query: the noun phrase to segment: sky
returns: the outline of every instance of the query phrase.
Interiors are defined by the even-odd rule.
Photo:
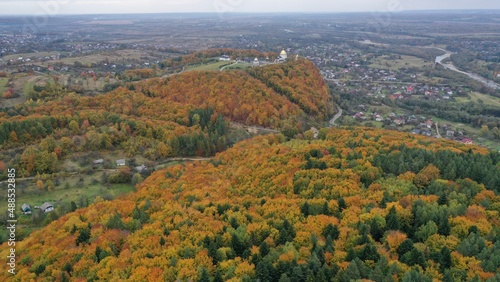
[[[120,0],[40,0],[36,1],[28,0],[0,0],[0,15],[47,15],[51,16],[69,14],[101,14],[144,13],[206,12],[211,13],[238,12],[270,12],[274,13],[283,12],[374,12],[385,11],[394,12],[416,10],[465,9],[500,9],[500,1],[496,0],[366,0],[256,0]]]

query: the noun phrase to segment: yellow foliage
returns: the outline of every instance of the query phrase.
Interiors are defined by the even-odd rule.
[[[399,231],[397,231],[391,230],[393,231],[389,231],[389,232],[384,239],[385,239],[385,242],[388,246],[391,252],[395,253],[400,244],[407,238],[407,235],[406,234]]]

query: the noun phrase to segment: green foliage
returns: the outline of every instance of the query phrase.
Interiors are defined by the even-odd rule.
[[[395,207],[393,206],[389,211],[389,212],[385,218],[387,224],[386,226],[387,230],[399,230],[401,227],[401,225],[399,221]]]
[[[124,223],[121,218],[121,215],[117,213],[110,217],[106,224],[106,227],[110,229],[124,229],[126,228]]]
[[[88,227],[81,228],[79,229],[79,233],[76,239],[76,245],[79,246],[80,244],[84,244],[89,243],[90,236],[91,232],[89,225]]]
[[[396,148],[392,148],[385,153],[378,154],[374,157],[373,164],[380,167],[385,173],[399,175],[405,172],[410,171],[417,173],[430,164],[434,165],[443,173],[443,177],[448,176],[447,172],[454,166],[456,178],[463,179],[469,178],[479,183],[483,184],[488,188],[500,192],[500,175],[497,165],[500,160],[500,153],[492,153],[485,155],[469,153],[457,153],[445,150],[441,150],[434,152],[423,149],[408,148],[407,146],[402,145]],[[473,197],[480,191],[469,181],[462,182],[463,189],[468,191],[468,196]],[[391,152],[396,149],[399,151],[395,153]]]

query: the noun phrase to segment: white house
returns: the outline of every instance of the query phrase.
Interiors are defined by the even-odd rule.
[[[48,202],[45,202],[40,208],[44,213],[48,213],[49,212],[54,211],[54,208],[52,204]]]
[[[219,59],[219,61],[229,61],[231,60],[230,56],[226,55],[222,55]]]

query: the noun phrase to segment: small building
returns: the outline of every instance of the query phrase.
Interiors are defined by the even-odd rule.
[[[455,135],[455,132],[450,130],[446,131],[446,136],[447,136],[451,137]]]
[[[470,138],[464,138],[460,141],[463,143],[467,145],[473,145],[474,143],[472,139]]]
[[[401,126],[405,124],[404,120],[400,119],[395,119],[394,122],[397,126]]]
[[[143,163],[143,165],[136,167],[135,168],[136,171],[138,172],[142,172],[148,169],[147,168]]]
[[[49,213],[48,212],[54,211],[54,208],[52,204],[48,202],[45,202],[41,207],[40,205],[40,209],[45,213]]]
[[[279,56],[277,57],[275,62],[278,63],[282,63],[286,61],[288,57],[288,56],[285,50],[282,50]]]
[[[104,161],[103,159],[96,159],[98,160],[94,160],[93,163],[95,165],[101,165],[105,162]]]
[[[31,208],[28,204],[24,203],[21,208],[23,214],[31,214],[32,212]]]
[[[253,64],[253,67],[257,67],[260,66],[260,60],[259,62],[258,58],[255,58],[252,64]]]
[[[126,164],[126,160],[124,159],[118,159],[120,160],[116,160],[116,165],[119,166],[125,166]]]
[[[222,55],[219,59],[219,61],[230,61],[230,59],[231,61],[230,56],[226,55]]]

